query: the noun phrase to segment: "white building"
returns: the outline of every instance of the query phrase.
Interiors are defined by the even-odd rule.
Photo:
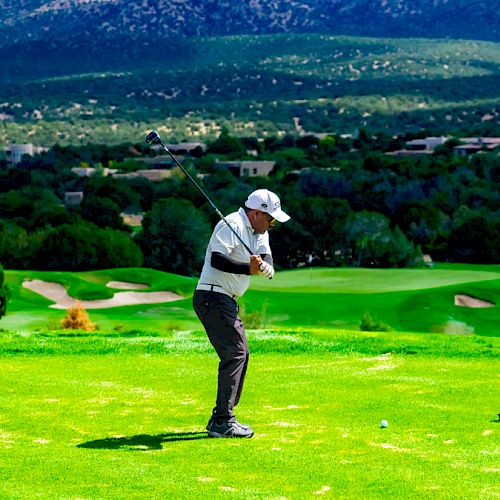
[[[216,160],[214,166],[220,169],[227,169],[232,172],[238,177],[247,176],[251,177],[260,176],[268,176],[275,166],[276,161],[222,161]]]
[[[21,162],[24,155],[33,156],[33,155],[48,151],[48,148],[34,146],[34,145],[29,143],[27,144],[9,144],[6,150],[7,156],[7,160],[10,164],[15,165]]]
[[[422,151],[420,150],[429,151],[433,151],[436,147],[445,143],[449,139],[446,137],[440,136],[442,137],[427,137],[424,139],[417,139],[407,142],[406,145],[409,150],[413,150]]]

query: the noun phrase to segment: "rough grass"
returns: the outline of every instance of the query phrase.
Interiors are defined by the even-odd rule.
[[[0,336],[0,409],[0,497],[5,498],[225,498],[305,498],[318,493],[337,498],[496,498],[500,493],[498,478],[499,467],[498,376],[499,340],[438,335],[360,333],[333,331],[272,331],[250,332],[251,362],[244,394],[237,416],[252,425],[257,435],[251,440],[207,440],[204,428],[214,400],[217,360],[202,332],[173,332],[169,338],[137,337],[125,338],[116,332],[95,334],[81,332],[82,337],[63,337],[51,332],[23,337],[11,333]],[[390,427],[381,430],[380,420],[387,419]]]

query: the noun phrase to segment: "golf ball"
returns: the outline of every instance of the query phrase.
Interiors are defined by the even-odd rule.
[[[381,420],[380,424],[381,428],[387,428],[388,426],[388,421],[386,420]]]

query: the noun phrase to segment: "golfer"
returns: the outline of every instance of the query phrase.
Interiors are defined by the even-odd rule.
[[[216,405],[207,426],[209,436],[220,438],[249,438],[253,436],[253,430],[247,425],[241,424],[235,419],[234,410],[239,401],[242,391],[249,358],[249,351],[243,323],[239,317],[237,299],[242,296],[249,286],[251,275],[261,275],[270,279],[274,274],[273,262],[269,239],[268,229],[274,225],[276,221],[284,223],[291,218],[282,211],[280,201],[277,195],[265,189],[260,189],[251,193],[242,208],[226,217],[227,221],[252,251],[255,255],[250,255],[241,242],[222,219],[216,226],[208,245],[201,275],[193,297],[194,310],[204,327],[209,339],[220,359],[218,371],[218,385]]]

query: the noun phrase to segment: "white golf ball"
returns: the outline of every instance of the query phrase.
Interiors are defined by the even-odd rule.
[[[388,426],[389,425],[387,420],[381,420],[380,424],[381,428],[387,428]]]

